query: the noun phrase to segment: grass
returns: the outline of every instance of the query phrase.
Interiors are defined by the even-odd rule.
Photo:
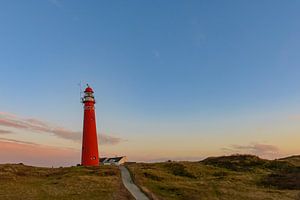
[[[4,164],[0,166],[0,200],[12,199],[33,200],[49,200],[55,199],[59,200],[86,199],[92,200],[97,199],[114,200],[112,199],[122,200],[133,199],[126,189],[124,187],[121,180],[119,168],[112,166],[86,167],[49,168],[44,168],[28,166],[21,164]]]
[[[231,156],[210,158],[200,162],[176,162],[154,163],[135,163],[127,166],[133,175],[136,183],[150,196],[154,199],[179,200],[180,199],[199,200],[203,199],[208,200],[232,200],[236,199],[251,200],[274,200],[278,199],[283,200],[300,200],[300,164],[296,162],[297,158],[293,156],[292,160],[286,159],[272,161],[261,159],[255,156],[247,155],[235,155]]]
[[[294,165],[299,166],[300,166],[300,156],[294,155],[295,156],[291,156],[284,158],[279,159],[279,161],[286,161]]]
[[[208,158],[200,162],[173,162],[151,163],[133,163],[127,165],[134,180],[139,187],[146,192],[149,197],[156,200],[236,200],[300,200],[300,156],[296,156],[275,160],[267,160],[251,155],[235,155],[231,156],[215,157]],[[32,167],[21,164],[4,164],[0,166],[0,199],[45,200],[55,199],[59,200],[86,199],[100,199],[107,200],[114,199],[121,200],[134,199],[124,187],[121,180],[120,171],[116,166],[83,167],[51,168]]]

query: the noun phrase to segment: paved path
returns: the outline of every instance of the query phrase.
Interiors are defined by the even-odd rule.
[[[127,168],[123,166],[120,166],[121,173],[122,179],[124,185],[127,189],[134,197],[137,200],[149,200],[149,198],[142,192],[141,191],[133,182],[131,178],[130,174]]]

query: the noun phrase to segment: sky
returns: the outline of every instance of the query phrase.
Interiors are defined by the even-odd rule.
[[[106,156],[125,155],[132,161],[148,162],[170,160],[200,160],[209,156],[228,155],[238,153],[248,153],[271,159],[300,153],[300,22],[300,2],[295,0],[286,1],[276,0],[232,1],[202,0],[147,1],[49,0],[17,0],[13,1],[0,1],[0,90],[1,94],[0,107],[0,163],[20,163],[42,166],[67,166],[80,163],[83,108],[80,102],[80,85],[83,90],[87,82],[95,90],[97,123],[100,157]]]

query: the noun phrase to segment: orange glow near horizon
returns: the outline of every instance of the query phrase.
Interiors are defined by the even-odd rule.
[[[204,130],[199,129],[199,135],[196,128],[188,134],[183,133],[182,127],[177,131],[173,129],[173,136],[167,132],[159,134],[157,132],[153,135],[147,133],[143,136],[136,137],[129,134],[127,138],[100,136],[99,145],[99,149],[100,157],[109,156],[123,155],[127,156],[130,161],[139,161],[146,162],[170,160],[200,160],[206,157],[211,156],[227,155],[236,153],[249,154],[254,154],[269,159],[277,158],[299,153],[299,146],[296,141],[300,141],[298,119],[294,118],[282,117],[281,120],[276,118],[276,124],[272,120],[256,123],[248,124],[243,126],[235,127],[229,123],[229,124]],[[63,127],[57,128],[41,120],[22,118],[16,115],[8,113],[1,113],[0,118],[0,163],[6,163],[11,162],[16,163],[23,162],[31,165],[46,166],[65,166],[74,165],[80,163],[80,140],[76,132]],[[148,130],[149,133],[154,130]]]

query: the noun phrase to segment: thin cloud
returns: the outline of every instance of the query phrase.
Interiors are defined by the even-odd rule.
[[[278,152],[279,150],[276,146],[272,145],[265,144],[261,144],[255,143],[257,144],[242,146],[244,145],[232,145],[233,148],[239,150],[246,150],[258,153],[269,153]]]
[[[79,162],[80,158],[79,150],[67,148],[63,148],[47,146],[34,143],[2,138],[0,138],[0,163],[19,163],[21,162],[28,165],[43,166],[47,167],[56,166],[54,167],[63,166],[68,166],[77,164]]]
[[[115,145],[125,140],[122,140],[124,139],[119,138],[106,135],[102,134],[98,135],[98,136],[100,139],[100,144],[106,144]]]
[[[4,138],[0,137],[0,141],[13,142],[13,143],[24,144],[38,145],[38,144],[30,142],[28,142],[19,140]]]
[[[10,134],[14,132],[8,130],[4,130],[0,129],[0,134]]]
[[[270,158],[274,158],[280,156],[280,149],[276,146],[268,144],[254,143],[247,145],[232,145],[229,147],[222,148],[223,151],[230,153],[242,153],[253,154],[264,157]]]
[[[40,133],[46,133],[55,135],[57,137],[64,139],[71,140],[78,143],[81,141],[81,137],[82,133],[79,131],[74,131],[61,127],[54,126],[46,122],[37,119],[31,118],[22,118],[18,116],[9,113],[1,112],[0,113],[0,126],[19,129],[23,130],[27,130]],[[107,144],[112,145],[117,144],[124,140],[120,138],[111,136],[103,134],[97,135],[100,139],[100,144]]]

